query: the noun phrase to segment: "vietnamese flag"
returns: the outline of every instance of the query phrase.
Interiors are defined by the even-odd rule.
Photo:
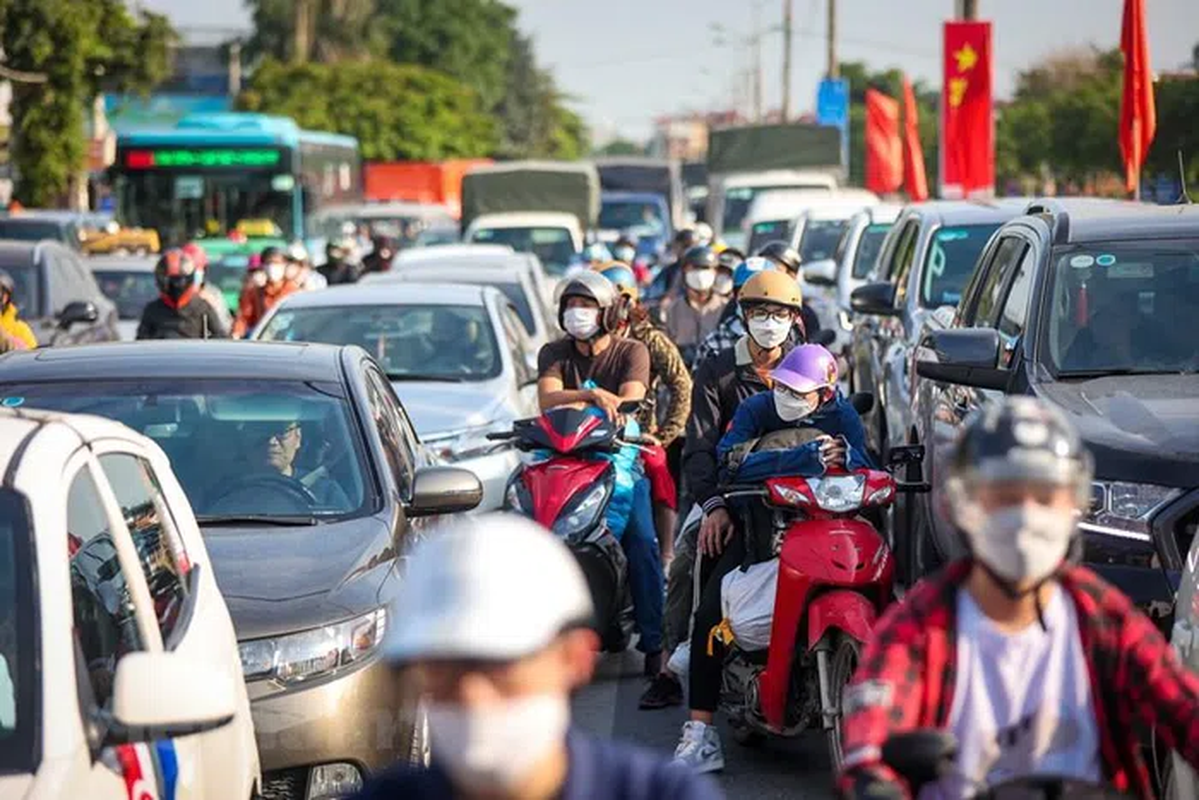
[[[899,103],[884,93],[868,88],[865,95],[865,185],[868,190],[881,194],[891,193],[899,189],[903,182],[903,155],[899,132]]]
[[[974,193],[991,194],[994,190],[994,153],[993,136],[991,24],[987,22],[946,22],[944,26],[944,74],[942,104],[941,155],[940,179],[943,197],[963,197]]]
[[[1156,115],[1146,29],[1144,0],[1125,0],[1121,36],[1121,49],[1124,55],[1123,91],[1120,116],[1119,141],[1126,173],[1126,190],[1139,194],[1139,177],[1150,145],[1154,138],[1156,129]]]
[[[905,184],[906,192],[912,201],[920,202],[928,199],[927,179],[923,154],[919,136],[918,113],[914,91],[906,75],[903,80],[904,104],[904,125],[903,144]]]

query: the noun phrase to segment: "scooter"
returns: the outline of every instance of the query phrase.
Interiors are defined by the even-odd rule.
[[[792,737],[816,725],[825,729],[835,773],[842,763],[841,699],[877,618],[893,598],[893,560],[889,545],[873,524],[862,517],[892,504],[899,490],[922,491],[922,487],[899,485],[888,471],[861,469],[852,472],[831,470],[822,477],[781,476],[767,479],[763,485],[735,485],[722,488],[725,498],[754,498],[767,508],[773,529],[774,550],[779,560],[775,599],[768,649],[749,653],[732,642],[727,651],[723,675],[721,706],[728,718],[735,742],[749,746],[759,744],[769,735]],[[823,435],[818,429],[789,431],[788,448]],[[770,435],[758,445],[768,448]]]
[[[525,452],[548,451],[550,457],[521,465],[511,478],[505,493],[504,510],[530,517],[560,538],[573,552],[587,579],[596,612],[596,628],[606,652],[622,652],[627,648],[634,626],[627,560],[621,545],[607,525],[606,512],[615,491],[616,469],[610,456],[626,445],[639,445],[638,439],[622,436],[623,427],[586,409],[556,408],[534,418],[515,421],[511,431],[488,434],[490,439],[512,439],[515,447]],[[626,403],[619,408],[622,414],[635,413],[640,404]]]

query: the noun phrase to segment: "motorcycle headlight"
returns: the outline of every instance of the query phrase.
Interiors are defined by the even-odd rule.
[[[301,682],[330,673],[358,662],[370,655],[378,646],[386,630],[386,609],[380,608],[365,615],[339,623],[272,639],[253,640],[239,643],[239,654],[245,680],[269,678],[288,684]]]
[[[571,540],[593,527],[603,510],[612,487],[612,481],[605,480],[581,492],[570,501],[553,525],[553,532],[564,539]]]
[[[808,483],[820,508],[833,513],[843,513],[862,506],[865,486],[865,475],[845,475],[810,479]]]
[[[486,438],[489,433],[511,430],[511,420],[498,420],[488,424],[469,428],[455,433],[429,436],[424,438],[440,457],[451,463],[457,461],[485,456],[511,447],[511,442],[506,440],[493,441]]]
[[[1151,537],[1150,520],[1155,513],[1184,492],[1180,489],[1149,484],[1104,481],[1098,480],[1091,483],[1091,507],[1078,525],[1083,531],[1148,541]]]

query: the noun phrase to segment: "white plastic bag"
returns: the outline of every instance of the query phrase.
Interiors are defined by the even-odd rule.
[[[730,626],[737,645],[743,650],[750,651],[766,649],[769,645],[777,585],[779,562],[776,558],[769,561],[753,565],[743,572],[737,568],[723,577],[721,591],[723,616]]]

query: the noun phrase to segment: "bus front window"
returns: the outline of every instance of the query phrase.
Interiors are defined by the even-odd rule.
[[[179,243],[188,239],[222,237],[241,227],[243,232],[252,237],[267,235],[265,230],[290,240],[296,235],[295,181],[288,175],[219,173],[187,174],[147,171],[122,174],[117,181],[119,217],[128,225],[156,229],[165,242]]]

